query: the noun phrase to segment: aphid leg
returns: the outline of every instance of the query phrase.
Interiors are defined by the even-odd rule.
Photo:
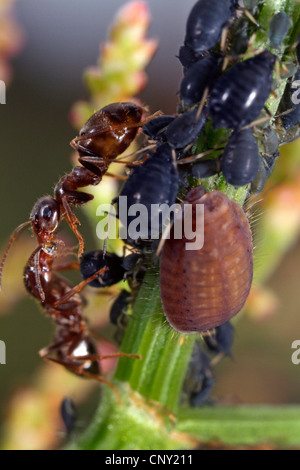
[[[65,217],[70,227],[76,236],[78,240],[79,244],[78,257],[80,258],[84,250],[84,240],[81,234],[78,230],[77,225],[81,225],[80,222],[75,215],[71,207],[67,201],[68,200],[64,197],[63,196],[62,201],[63,206],[65,213]]]
[[[255,126],[261,124],[270,120],[270,116],[266,116],[268,117],[261,118],[256,120],[245,126],[240,129],[240,131],[242,131]],[[271,117],[274,118],[274,116]]]
[[[137,155],[141,153],[145,153],[145,151],[155,149],[157,146],[157,144],[155,140],[154,143],[149,145],[145,147],[143,147],[138,150],[137,150],[130,154],[124,155],[126,156],[119,158],[119,156],[117,161],[119,162],[127,158],[129,158]]]
[[[272,114],[267,107],[268,106],[264,106],[264,109],[266,113],[267,113],[270,118],[273,118],[273,115]]]
[[[205,102],[208,96],[209,92],[209,87],[206,87],[204,91],[203,95],[199,104],[199,105],[196,116],[196,120],[197,122],[200,117],[202,112],[205,105]]]
[[[151,155],[147,154],[140,160],[131,162],[131,161],[114,160],[113,159],[111,163],[119,163],[124,164],[128,166],[138,166],[144,163],[150,156]]]
[[[218,150],[222,150],[223,148],[214,148],[196,155],[193,155],[189,157],[187,157],[178,161],[177,160],[177,165],[185,164],[187,163],[191,163],[208,155]]]
[[[105,237],[103,241],[103,259],[104,259],[106,254],[107,248],[107,242],[109,235],[112,219],[113,214],[110,212],[106,214],[108,214],[107,229],[106,234],[105,232]]]
[[[215,356],[210,362],[210,366],[213,367],[214,367],[225,357],[225,353],[223,352],[221,352]]]
[[[11,247],[16,239],[18,235],[23,229],[29,225],[31,225],[31,221],[28,221],[20,225],[15,229],[10,238],[7,246],[0,263],[0,292],[1,290],[2,278],[3,270],[6,260],[8,253]]]
[[[222,31],[220,46],[221,51],[225,56],[226,50],[226,45],[229,29],[228,27],[224,27]]]
[[[246,8],[239,5],[239,7],[238,7],[253,24],[259,29],[263,31],[267,34],[259,24],[249,10],[246,9]]]
[[[151,115],[146,118],[135,125],[133,125],[130,127],[142,126],[150,121],[155,118],[164,114],[161,110],[158,111]]]
[[[170,222],[169,222],[166,227],[165,227],[158,245],[157,249],[155,253],[155,258],[154,263],[156,262],[162,250],[166,240],[167,238],[168,240],[170,232],[173,224]]]
[[[53,304],[54,308],[55,308],[64,303],[68,300],[74,295],[78,293],[89,283],[100,276],[104,273],[110,269],[106,266],[105,266],[88,278],[83,281],[81,281],[78,285],[74,287],[66,294],[58,300]]]

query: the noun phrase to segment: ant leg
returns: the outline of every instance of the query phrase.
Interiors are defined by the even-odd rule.
[[[118,390],[115,385],[111,383],[108,379],[105,378],[100,375],[93,374],[88,372],[83,369],[84,365],[80,366],[77,366],[73,364],[66,361],[50,357],[50,356],[46,355],[42,355],[40,354],[42,358],[63,366],[68,370],[78,375],[93,379],[98,381],[99,382],[104,383],[111,388],[114,392],[115,393],[118,404],[122,403],[121,402],[120,399],[120,395]],[[77,359],[76,357],[75,360]]]
[[[88,278],[81,282],[76,286],[74,287],[66,294],[54,303],[53,306],[55,308],[62,304],[68,300],[77,293],[78,293],[89,283],[100,276],[104,273],[110,269],[106,266],[105,266]]]
[[[109,172],[107,172],[105,176],[114,177],[112,178],[118,179],[124,181],[125,181],[129,178],[128,177],[123,175],[119,175],[113,174]]]
[[[54,265],[53,271],[63,271],[74,270],[78,271],[79,269],[79,263],[78,261],[75,261],[71,262],[63,263],[59,264],[59,263]]]
[[[62,199],[62,203],[65,213],[65,217],[70,227],[78,239],[79,245],[78,257],[80,258],[84,250],[84,240],[81,234],[78,230],[77,225],[81,225],[80,222],[75,215],[71,207],[67,201],[67,199],[63,197]]]
[[[80,360],[99,361],[106,359],[124,357],[126,357],[141,360],[142,356],[141,355],[119,352],[121,353],[114,353],[107,355],[104,356],[96,354],[90,354],[82,356],[76,356],[76,359]]]

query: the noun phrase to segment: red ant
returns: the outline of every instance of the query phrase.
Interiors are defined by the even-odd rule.
[[[76,189],[90,185],[98,185],[107,171],[110,163],[114,162],[133,166],[142,164],[148,156],[141,161],[131,162],[116,160],[116,157],[125,151],[137,135],[138,129],[161,112],[156,113],[141,122],[143,108],[133,103],[114,103],[105,107],[98,111],[90,117],[81,130],[79,136],[75,138],[71,141],[71,145],[79,154],[79,162],[84,166],[77,166],[73,168],[72,172],[62,177],[56,186],[54,192],[56,201],[62,206],[66,220],[77,237],[79,242],[79,258],[84,250],[84,242],[82,236],[78,230],[76,225],[80,224],[71,207],[71,204],[77,206],[82,205],[94,198],[92,195]]]
[[[54,197],[46,196],[37,201],[32,210],[29,221],[19,226],[12,235],[0,265],[0,289],[3,269],[8,252],[17,235],[25,227],[31,224],[32,230],[38,241],[38,246],[31,255],[25,267],[24,276],[25,286],[29,293],[40,301],[45,312],[50,315],[57,325],[54,337],[54,343],[39,352],[42,357],[65,366],[69,370],[79,375],[93,378],[110,386],[118,394],[116,387],[100,375],[98,361],[107,358],[124,356],[141,359],[139,355],[120,353],[104,356],[98,355],[81,313],[83,302],[79,294],[84,286],[104,273],[108,268],[103,268],[76,286],[72,288],[68,281],[58,275],[55,271],[66,269],[66,265],[52,267],[57,253],[58,243],[54,237],[60,222],[64,216],[79,240],[79,257],[82,253],[84,248],[83,238],[77,229],[78,221],[70,205],[81,205],[94,198],[90,194],[76,190],[89,184],[96,185],[100,182],[110,163],[129,146],[135,137],[139,127],[154,117],[141,122],[143,108],[131,103],[114,103],[98,111],[86,122],[79,135],[70,144],[79,152],[79,161],[83,166],[76,166],[71,173],[61,178],[55,188]],[[128,164],[141,164],[142,161]],[[74,267],[75,263],[69,266]]]
[[[141,357],[133,354],[119,353],[103,356],[98,354],[87,328],[86,322],[81,313],[84,302],[79,293],[85,285],[103,274],[108,268],[104,267],[84,281],[72,288],[69,282],[54,271],[63,270],[76,266],[76,262],[69,265],[53,266],[59,243],[53,239],[60,220],[60,204],[53,198],[47,196],[40,199],[34,206],[30,216],[30,221],[18,227],[12,236],[0,266],[0,277],[7,253],[18,232],[27,225],[31,224],[33,232],[37,239],[38,245],[29,258],[24,271],[24,281],[27,291],[40,302],[45,312],[50,315],[57,325],[53,344],[39,351],[40,356],[53,362],[60,364],[73,373],[100,381],[105,383],[114,390],[119,401],[119,394],[117,388],[110,382],[100,375],[99,361],[103,359],[124,356],[140,359]]]

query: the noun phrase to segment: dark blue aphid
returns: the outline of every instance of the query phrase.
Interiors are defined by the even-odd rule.
[[[221,164],[221,169],[226,180],[226,181],[234,186],[239,187],[249,183],[253,181],[258,173],[260,158],[257,142],[253,134],[251,128],[243,131],[233,133],[229,139],[224,151]]]
[[[270,44],[272,48],[278,49],[283,42],[291,26],[291,21],[288,15],[284,12],[280,12],[274,16],[270,24],[269,35]]]
[[[142,129],[143,129],[144,134],[146,134],[151,140],[164,141],[166,137],[165,135],[167,126],[176,118],[174,116],[166,115],[162,115],[153,119],[145,124]]]
[[[279,106],[280,113],[282,113],[291,110],[290,112],[286,114],[281,116],[282,124],[285,130],[289,130],[296,126],[300,124],[300,67],[297,72],[293,78],[288,80],[288,82],[283,96]]]
[[[300,67],[300,35],[299,35],[297,40],[296,53],[298,64]]]
[[[179,51],[178,58],[184,68],[184,72],[186,72],[190,66],[196,62],[200,59],[205,57],[207,53],[196,53],[193,49],[186,45],[180,47]]]
[[[122,324],[122,320],[127,311],[128,305],[132,297],[132,294],[126,290],[121,290],[120,294],[118,296],[115,300],[110,310],[110,323],[117,325]]]
[[[124,278],[125,270],[122,265],[123,263],[123,258],[116,255],[116,254],[106,252],[105,255],[102,250],[96,250],[83,254],[80,263],[80,271],[83,278],[86,279],[88,278],[104,267],[108,267],[108,270],[102,274],[99,278],[94,280],[89,283],[90,286],[98,288],[110,286],[119,282]]]
[[[178,176],[172,150],[168,144],[162,144],[157,149],[155,153],[142,165],[135,168],[125,184],[117,200],[118,208],[118,216],[121,222],[129,231],[129,238],[135,239],[132,232],[131,234],[129,225],[137,218],[143,217],[142,225],[134,229],[141,234],[138,236],[142,239],[155,238],[161,231],[162,225],[157,216],[159,213],[158,209],[153,211],[151,206],[164,204],[171,205],[175,203],[179,184]],[[130,214],[130,207],[135,204],[143,204],[145,212]],[[122,209],[124,206],[124,196],[126,196],[127,207],[128,211]],[[141,230],[145,227],[145,233]]]
[[[233,26],[230,29],[230,53],[229,51],[230,56],[236,57],[242,55],[247,51],[249,43],[248,34],[248,22],[245,18],[241,18],[235,22]]]
[[[194,178],[202,179],[203,178],[207,178],[213,176],[219,172],[220,170],[220,163],[219,159],[216,159],[212,160],[208,160],[204,161],[202,160],[193,164],[192,166],[191,173]]]
[[[215,46],[221,36],[222,30],[223,28],[233,15],[235,2],[231,0],[199,0],[192,9],[187,20],[186,29],[185,44],[198,53],[208,50]]]
[[[204,92],[207,87],[210,87],[217,77],[222,65],[222,59],[219,54],[211,53],[207,57],[200,59],[192,65],[190,66],[180,84],[180,97],[184,102],[185,105],[190,106],[199,102],[200,102]]]
[[[67,397],[62,400],[60,408],[60,412],[62,420],[64,424],[67,435],[70,435],[74,429],[74,427],[77,417],[76,409],[73,401],[68,397]]]
[[[264,189],[266,182],[273,170],[276,161],[280,154],[278,150],[270,157],[266,156],[267,155],[262,156],[260,160],[259,169],[257,175],[255,179],[251,184],[251,192],[256,195],[261,193]]]
[[[207,109],[202,110],[202,113],[198,116],[199,110],[197,106],[196,108],[190,111],[184,113],[178,116],[168,127],[166,133],[166,138],[168,143],[172,148],[176,149],[180,149],[186,147],[186,146],[195,142],[199,136],[207,118]]]
[[[215,83],[211,91],[210,105],[209,110],[213,120],[214,128],[220,128],[239,129],[251,123],[260,113],[271,91],[272,79],[272,72],[277,57],[267,50],[252,58],[236,64],[226,73],[221,76]]]
[[[232,356],[232,347],[234,339],[234,328],[230,322],[227,322],[222,325],[216,328],[215,329],[215,333],[210,334],[204,336],[204,340],[209,350],[217,354],[223,354],[227,356]]]
[[[183,385],[183,396],[190,406],[195,407],[199,406],[206,402],[210,402],[210,395],[215,382],[211,368],[209,359],[202,349],[198,341],[196,341]]]
[[[263,131],[263,143],[265,151],[265,153],[269,155],[269,156],[274,154],[277,152],[279,144],[279,139],[277,134],[274,129],[270,126],[267,126]]]
[[[247,9],[252,12],[255,12],[257,8],[259,5],[260,4],[264,2],[264,0],[244,0],[244,4]]]

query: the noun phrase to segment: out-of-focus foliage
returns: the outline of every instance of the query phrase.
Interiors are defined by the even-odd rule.
[[[17,54],[22,47],[24,35],[21,28],[14,17],[14,5],[17,0],[0,0],[0,79],[4,81],[7,85],[11,79],[12,73],[11,67],[9,62],[10,58]]]

